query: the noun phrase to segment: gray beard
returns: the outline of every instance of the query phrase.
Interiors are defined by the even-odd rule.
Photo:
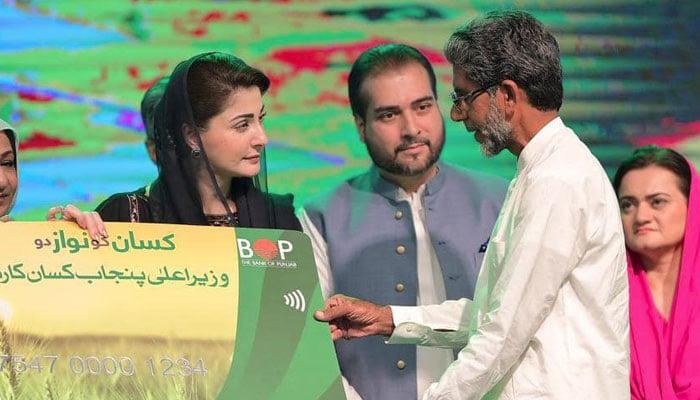
[[[486,122],[480,132],[483,137],[483,143],[480,144],[482,154],[486,157],[492,157],[498,154],[505,149],[512,140],[513,132],[513,128],[500,114],[493,97],[490,103],[489,110],[486,118]]]

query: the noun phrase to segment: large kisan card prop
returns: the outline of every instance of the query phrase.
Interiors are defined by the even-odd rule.
[[[107,223],[108,239],[92,240],[74,224],[61,222],[9,222],[0,225],[0,399],[99,399],[104,400],[177,399],[282,399],[287,400],[344,399],[342,385],[328,326],[313,320],[313,311],[323,307],[311,245],[306,235],[292,231],[155,224]]]

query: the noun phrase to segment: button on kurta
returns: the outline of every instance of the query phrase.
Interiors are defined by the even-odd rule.
[[[405,246],[401,245],[400,245],[396,247],[396,253],[402,255],[400,254],[404,254],[406,249],[405,250]]]
[[[398,220],[402,218],[403,216],[403,212],[399,210],[395,212],[395,218]]]
[[[396,364],[396,367],[401,370],[403,370],[406,366],[406,365],[405,361],[401,360],[398,360]]]
[[[400,283],[397,283],[395,287],[396,292],[403,292],[405,288],[404,284]]]

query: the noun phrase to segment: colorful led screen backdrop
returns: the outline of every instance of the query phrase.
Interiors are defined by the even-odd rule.
[[[346,81],[350,65],[360,52],[376,44],[399,41],[420,48],[434,64],[438,76],[439,104],[446,117],[450,108],[451,70],[440,49],[453,29],[469,19],[492,8],[522,7],[532,12],[551,28],[561,44],[565,81],[563,116],[611,172],[633,146],[650,143],[676,147],[697,163],[700,159],[700,108],[697,54],[699,2],[691,0],[566,0],[470,1],[453,0],[417,1],[308,0],[304,1],[157,1],[123,0],[81,1],[77,0],[7,1],[0,2],[0,117],[14,124],[20,135],[20,192],[13,217],[26,220],[42,219],[48,206],[72,203],[89,210],[109,194],[138,188],[155,178],[156,169],[146,155],[139,105],[143,93],[155,80],[169,73],[178,62],[202,51],[229,51],[269,74],[273,86],[266,96],[269,182],[272,191],[294,193],[299,206],[307,197],[368,166],[369,159],[354,127],[346,94]],[[515,159],[508,153],[484,160],[471,134],[448,120],[445,160],[511,178]]]

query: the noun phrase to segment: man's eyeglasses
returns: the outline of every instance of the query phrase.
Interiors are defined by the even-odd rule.
[[[459,95],[454,91],[450,93],[450,97],[453,103],[455,108],[460,111],[464,110],[462,107],[462,102],[465,102],[467,104],[471,104],[473,100],[481,94],[485,92],[489,89],[499,84],[498,82],[494,82],[482,87],[475,90],[469,93],[463,95]]]

